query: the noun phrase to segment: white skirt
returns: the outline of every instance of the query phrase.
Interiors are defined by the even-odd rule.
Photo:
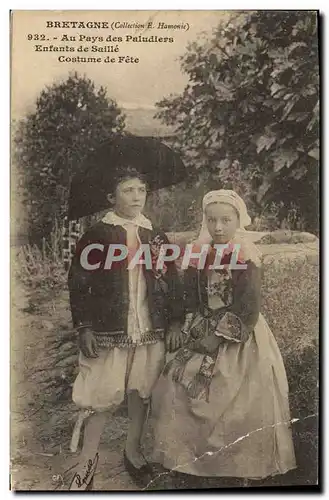
[[[220,346],[210,387],[209,400],[189,398],[186,387],[198,371],[204,355],[196,353],[186,364],[180,384],[172,380],[172,371],[167,375],[161,375],[152,394],[152,415],[154,430],[154,460],[161,463],[165,468],[198,476],[221,477],[225,476],[258,479],[278,474],[283,474],[296,467],[291,428],[291,420],[288,399],[288,385],[284,366],[280,352],[274,337],[262,314],[253,333],[245,344],[227,343]]]
[[[163,340],[156,343],[125,348],[100,349],[98,358],[86,358],[81,352],[79,358],[80,370],[73,387],[73,400],[77,406],[82,408],[101,411],[110,409],[117,406],[124,401],[126,392],[137,390],[141,398],[148,399],[164,365],[165,355],[165,348]]]

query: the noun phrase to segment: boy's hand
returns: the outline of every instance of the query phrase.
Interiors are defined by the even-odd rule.
[[[173,352],[177,350],[181,347],[183,346],[185,338],[184,335],[181,330],[180,325],[176,324],[172,326],[171,326],[169,330],[166,335],[166,347],[169,352]]]
[[[98,356],[98,352],[97,343],[92,331],[90,328],[84,328],[79,330],[79,347],[83,355],[87,358],[97,358]]]
[[[203,339],[199,341],[197,341],[193,347],[193,350],[203,354],[213,354],[218,348],[222,341],[221,338],[213,334],[214,335],[210,335]]]

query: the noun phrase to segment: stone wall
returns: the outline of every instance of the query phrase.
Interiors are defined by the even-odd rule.
[[[247,231],[246,233],[251,241],[255,243],[262,253],[263,257],[263,261],[265,265],[282,260],[286,261],[288,260],[309,262],[315,265],[319,265],[319,240],[315,235],[308,233],[298,232],[283,230],[279,230],[270,233],[266,232]],[[195,240],[198,232],[192,231],[185,232],[167,233],[169,240],[173,243],[183,246]]]

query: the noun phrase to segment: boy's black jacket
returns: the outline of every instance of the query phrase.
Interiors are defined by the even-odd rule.
[[[106,255],[108,244],[126,244],[126,231],[122,226],[98,222],[85,233],[77,244],[77,249],[72,261],[69,273],[68,280],[72,318],[74,327],[89,326],[96,332],[107,332],[112,335],[127,335],[127,323],[129,302],[128,267],[127,258],[114,264],[111,269],[105,270],[102,265],[99,270],[93,271],[84,270],[80,262],[80,256],[83,249],[88,245],[94,243],[101,243],[105,246],[104,255]],[[174,320],[182,320],[184,312],[182,288],[174,262],[167,262],[167,271],[162,277],[157,279],[153,270],[149,270],[143,265],[143,269],[146,280],[149,310],[154,331],[166,331],[168,324]],[[155,229],[151,230],[139,227],[138,231],[140,239],[143,244],[148,244],[158,236],[163,243],[169,243],[168,239],[164,232]]]

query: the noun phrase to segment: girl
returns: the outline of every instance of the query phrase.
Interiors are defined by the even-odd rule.
[[[193,476],[250,479],[259,479],[283,473],[296,467],[290,424],[287,381],[283,362],[276,342],[264,318],[260,313],[261,267],[259,251],[243,237],[243,228],[251,223],[243,200],[233,191],[220,190],[207,193],[203,200],[203,225],[198,243],[227,244],[240,244],[238,265],[244,265],[246,269],[226,269],[221,270],[199,269],[191,265],[185,273],[185,304],[186,318],[183,332],[186,336],[185,344],[167,364],[153,392],[152,404],[155,436],[154,459],[166,468]],[[173,345],[179,345],[180,339],[178,335]],[[221,261],[230,262],[230,254]]]
[[[153,228],[152,222],[142,214],[146,199],[146,185],[138,171],[125,165],[113,184],[113,190],[107,199],[115,206],[103,219],[87,231],[81,238],[69,272],[69,288],[73,323],[78,332],[80,351],[80,370],[73,388],[73,401],[90,415],[85,423],[84,441],[79,464],[70,489],[75,490],[85,489],[91,481],[91,469],[96,467],[98,443],[107,417],[107,410],[114,411],[127,395],[130,424],[124,454],[126,467],[136,481],[144,485],[143,480],[148,481],[150,470],[140,449],[140,442],[151,391],[163,367],[165,350],[164,337],[170,323],[181,315],[180,288],[174,263],[169,263],[163,272],[148,269],[143,265],[137,265],[129,269],[128,262],[140,244],[148,244],[155,250],[163,243],[169,242],[164,233]],[[128,258],[114,263],[110,269],[105,268],[103,256],[111,245],[121,244],[128,246]],[[92,271],[82,265],[83,251],[91,244],[104,245],[104,254],[97,248],[88,252],[88,266],[100,267]],[[78,434],[73,437],[77,445]]]

